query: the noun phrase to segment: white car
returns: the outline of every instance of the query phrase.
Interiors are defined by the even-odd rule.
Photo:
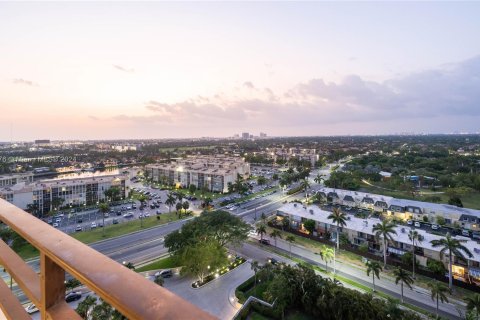
[[[436,224],[432,224],[431,227],[432,230],[438,230],[439,228],[440,227]]]
[[[35,304],[31,303],[33,304],[28,305],[25,309],[26,310],[28,314],[32,314],[39,311],[39,310],[35,305]]]
[[[420,222],[416,221],[414,224],[415,227],[420,228],[421,226]]]
[[[53,223],[53,227],[55,228],[58,228],[59,226],[59,224],[57,223]]]
[[[411,220],[407,220],[407,224],[409,225],[412,225],[413,223],[413,221]]]
[[[93,229],[97,227],[97,226],[96,222],[92,222],[91,224],[91,228]]]

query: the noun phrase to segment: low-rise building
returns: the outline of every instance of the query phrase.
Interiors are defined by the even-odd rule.
[[[239,175],[244,178],[250,176],[250,166],[242,157],[214,156],[191,156],[184,159],[178,159],[171,163],[152,164],[145,167],[147,174],[156,182],[171,184],[175,184],[180,187],[188,187],[193,184],[198,188],[206,188],[211,191],[220,192],[228,192],[228,184],[233,184]]]
[[[403,220],[426,220],[432,223],[437,223],[438,217],[442,217],[447,225],[457,225],[462,228],[474,231],[480,231],[480,210],[458,207],[446,204],[425,202],[405,199],[400,199],[381,195],[324,187],[317,192],[328,201],[337,204],[353,207],[359,207],[385,213],[386,215],[393,216]]]
[[[331,237],[332,241],[337,235],[337,226],[327,217],[332,213],[324,210],[315,205],[308,206],[298,203],[288,203],[277,210],[277,219],[289,218],[291,228],[307,233],[303,225],[305,221],[310,220],[315,221],[315,228],[314,235]],[[372,229],[377,224],[382,222],[376,218],[361,219],[349,214],[347,216],[346,226],[340,228],[338,231],[346,236],[351,244],[355,246],[367,245],[370,252],[379,255],[383,255],[383,243],[382,239],[377,239]],[[469,249],[473,256],[465,261],[454,256],[453,273],[455,278],[476,283],[480,283],[480,247],[478,242],[466,237],[456,236],[456,238],[467,241],[462,244]],[[447,268],[448,264],[448,256],[444,254],[442,258],[440,254],[441,247],[432,247],[431,240],[440,240],[442,236],[426,232],[425,230],[420,229],[416,229],[421,239],[415,247],[416,260],[423,266],[427,266],[427,260],[432,259],[442,261]],[[412,252],[412,244],[408,234],[410,228],[405,226],[395,226],[396,234],[393,241],[388,242],[387,252],[391,255],[401,256],[407,252]]]
[[[4,175],[0,176],[0,188],[5,187],[12,186],[18,183],[25,182],[30,183],[28,182],[33,182],[34,176],[33,172],[28,172],[24,173],[17,173]]]
[[[128,180],[128,176],[121,174],[114,174],[112,175],[104,175],[82,178],[54,179],[28,183],[24,182],[0,189],[0,197],[25,210],[33,210],[41,214],[66,206],[70,206],[75,207],[83,205],[93,205],[105,199],[105,191],[112,187],[117,187],[120,191],[119,198],[126,198],[126,184]]]

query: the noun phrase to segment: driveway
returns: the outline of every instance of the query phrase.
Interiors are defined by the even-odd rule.
[[[190,286],[194,279],[187,277],[165,279],[164,287],[186,300],[192,303],[202,309],[221,319],[231,319],[235,314],[240,306],[236,304],[235,295],[235,288],[252,276],[253,272],[250,267],[250,263],[246,262],[232,271],[198,289],[194,289]]]

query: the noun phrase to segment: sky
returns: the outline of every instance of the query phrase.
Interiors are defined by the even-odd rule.
[[[20,141],[38,139],[109,139],[223,137],[243,132],[257,134],[264,132],[271,136],[343,135],[372,134],[480,132],[480,2],[144,2],[140,3],[118,2],[0,2],[0,141]]]

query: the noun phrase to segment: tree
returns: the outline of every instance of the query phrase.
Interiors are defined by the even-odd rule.
[[[260,267],[258,261],[252,261],[251,264],[251,270],[255,271],[254,272],[254,288],[256,294],[257,273]]]
[[[181,192],[177,192],[176,195],[177,201],[180,203],[182,203],[182,201],[184,197],[182,193]]]
[[[264,185],[266,182],[267,181],[265,177],[263,176],[258,176],[257,179],[257,184],[260,185]]]
[[[460,197],[456,196],[451,197],[448,201],[448,204],[453,205],[459,207],[463,207],[463,204]]]
[[[206,276],[214,270],[224,266],[228,261],[226,251],[217,241],[212,239],[207,241],[194,243],[194,245],[185,247],[176,257],[179,264],[183,266],[181,271],[183,273],[192,275],[198,278],[202,283]]]
[[[171,208],[174,204],[175,206],[176,201],[175,196],[171,193],[170,192],[167,196],[167,198],[165,202],[165,203],[169,208],[169,213],[171,212]]]
[[[282,220],[282,230],[284,231],[285,229],[289,229],[290,227],[290,221],[288,217],[284,217]]]
[[[480,311],[480,294],[476,293],[474,294],[473,294],[464,298],[464,300],[466,303],[466,309],[470,312],[476,312],[476,319],[479,319]]]
[[[164,278],[160,275],[156,275],[154,279],[154,283],[155,283],[160,286],[163,286],[164,282]]]
[[[79,303],[75,311],[79,314],[82,319],[86,319],[90,318],[88,316],[91,309],[96,305],[97,299],[96,297],[91,296],[87,296],[84,300]]]
[[[314,182],[318,184],[320,184],[324,179],[325,175],[318,173],[316,177],[314,178]]]
[[[379,280],[379,274],[382,269],[381,265],[377,262],[368,260],[365,264],[367,268],[366,270],[367,276],[369,276],[371,272],[372,274],[373,292],[375,292],[375,278],[376,276]]]
[[[267,227],[263,224],[261,224],[257,227],[256,231],[259,236],[260,234],[261,240],[263,240],[263,236],[267,233],[266,228]]]
[[[106,203],[102,203],[99,205],[99,209],[102,214],[102,231],[104,237],[105,235],[105,214],[109,212],[110,208],[108,204]]]
[[[208,197],[206,197],[203,202],[203,207],[207,210],[209,210],[209,208],[213,201],[212,198]]]
[[[398,233],[394,230],[395,224],[392,222],[387,220],[383,220],[381,223],[377,223],[371,230],[375,233],[375,237],[378,239],[381,237],[383,241],[383,246],[384,264],[384,268],[386,268],[387,260],[387,247],[388,241],[393,241],[393,234],[397,234]]]
[[[412,243],[412,256],[413,260],[412,269],[412,276],[415,280],[415,266],[416,262],[415,247],[417,244],[421,242],[418,231],[414,230],[410,230],[408,235],[409,239]]]
[[[466,240],[461,240],[453,238],[448,232],[445,237],[441,239],[437,240],[432,240],[431,243],[433,247],[441,247],[440,253],[440,257],[443,258],[445,252],[448,252],[449,264],[448,268],[449,274],[449,289],[451,290],[453,285],[452,280],[452,273],[453,255],[454,255],[460,258],[465,259],[464,253],[469,257],[472,257],[472,254],[467,247],[462,244],[468,241]]]
[[[70,290],[72,290],[77,287],[81,284],[80,281],[74,278],[72,278],[65,282],[65,287],[67,291]]]
[[[260,217],[264,225],[265,223],[266,225],[266,220],[267,218],[264,212],[262,212]]]
[[[316,222],[310,218],[303,223],[304,228],[309,232],[312,236],[315,229]]]
[[[292,243],[295,242],[295,237],[293,235],[289,235],[286,238],[286,240],[289,244],[290,257],[292,253],[291,247],[292,249]]]
[[[446,295],[446,293],[450,292],[449,288],[443,284],[437,281],[433,281],[435,282],[428,283],[428,285],[431,291],[431,298],[434,302],[436,299],[436,314],[438,317],[439,305],[439,300],[443,303],[447,302],[448,304],[448,299]]]
[[[411,290],[412,288],[411,284],[412,285],[414,281],[408,272],[407,272],[400,267],[396,267],[398,268],[394,269],[393,273],[395,277],[395,284],[398,284],[400,281],[401,287],[401,300],[402,304],[404,302],[404,298],[403,291],[404,284],[408,286]]]
[[[278,181],[279,177],[277,173],[275,173],[272,175],[272,179],[276,181],[277,179]]]
[[[139,202],[140,200],[141,206],[142,207],[144,207],[147,200],[147,196],[143,195],[144,194],[140,194],[138,198]]]
[[[270,234],[270,237],[274,239],[275,247],[277,247],[277,238],[282,238],[281,232],[279,230],[275,229],[274,228]]]
[[[165,237],[165,247],[168,248],[170,253],[173,253],[197,242],[213,239],[217,241],[223,246],[227,244],[237,245],[248,239],[248,233],[251,229],[250,225],[245,222],[240,218],[230,214],[227,211],[205,211],[198,217],[184,224],[180,230],[173,231]]]
[[[184,212],[186,215],[188,208],[189,210],[190,204],[188,201],[185,201],[186,202],[183,202],[182,207],[184,210]]]
[[[177,215],[179,215],[179,211],[182,210],[183,206],[181,202],[177,202],[179,203],[176,203],[176,211]]]
[[[53,198],[51,202],[52,209],[55,211],[58,211],[65,200],[62,198],[55,197],[57,198]]]
[[[190,184],[189,187],[189,191],[192,195],[193,194],[195,193],[197,188],[196,189],[196,185],[192,184]]]
[[[346,214],[341,211],[340,209],[335,207],[332,212],[327,218],[337,225],[337,231],[336,240],[337,250],[339,249],[340,231],[340,227],[346,226],[346,222],[347,218]]]
[[[325,245],[322,245],[320,253],[319,253],[321,258],[325,261],[326,269],[327,273],[328,271],[328,263],[334,259],[334,252],[333,248],[329,247]]]
[[[114,201],[118,200],[118,199],[120,195],[120,189],[117,187],[110,187],[110,188],[104,191],[104,194],[107,199],[107,201]]]
[[[94,306],[91,312],[91,315],[92,319],[99,320],[107,320],[111,319],[113,311],[113,309],[111,305],[104,301],[104,300],[100,299],[101,303]]]
[[[307,178],[306,178],[304,179],[303,179],[300,185],[303,190],[304,190],[305,194],[305,198],[307,199],[307,192],[309,187],[310,189],[310,184]]]

